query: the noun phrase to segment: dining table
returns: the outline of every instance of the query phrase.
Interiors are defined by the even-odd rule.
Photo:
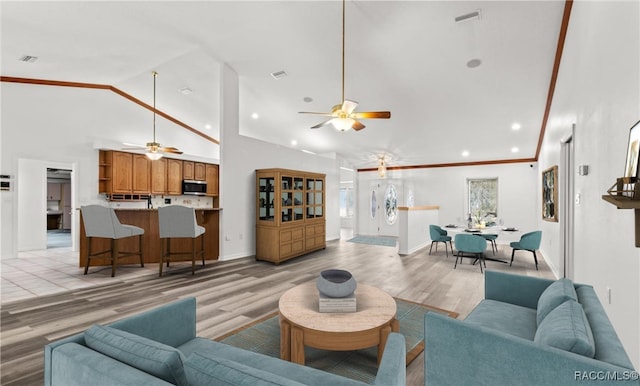
[[[465,233],[479,235],[497,235],[496,242],[496,249],[498,244],[504,244],[508,245],[514,241],[519,241],[522,233],[518,228],[494,225],[496,226],[474,227],[470,228],[465,225],[453,224],[447,224],[442,227],[454,240],[456,234]],[[485,256],[486,260],[496,261],[504,263],[508,263],[509,262],[498,258],[493,258]]]

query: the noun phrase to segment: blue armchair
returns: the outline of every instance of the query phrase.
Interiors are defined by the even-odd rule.
[[[456,257],[456,261],[454,265],[454,270],[457,266],[458,258],[462,261],[465,253],[469,254],[477,260],[480,260],[479,264],[480,266],[480,271],[483,272],[483,262],[486,269],[486,263],[484,257],[484,252],[487,246],[485,238],[478,235],[468,234],[457,234],[455,237],[455,245],[457,252]]]
[[[510,245],[513,248],[512,253],[510,265],[511,266],[513,262],[514,256],[516,250],[525,250],[533,253],[536,269],[538,271],[538,262],[537,258],[536,251],[540,247],[542,231],[534,231],[522,235],[518,242],[511,242]]]
[[[453,248],[451,244],[452,239],[451,236],[448,236],[446,231],[437,225],[430,225],[429,228],[430,233],[430,237],[432,241],[429,253],[431,256],[431,251],[434,243],[436,243],[436,253],[437,251],[437,243],[442,241],[445,245],[445,249],[446,255],[448,258],[447,241],[452,250],[453,255]]]

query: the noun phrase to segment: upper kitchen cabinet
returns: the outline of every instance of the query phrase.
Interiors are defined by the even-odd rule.
[[[164,158],[159,159],[150,163],[151,171],[151,194],[163,194],[167,193],[168,167],[168,159]]]
[[[183,161],[183,170],[182,168],[183,174],[183,179],[188,180],[195,180],[194,169],[194,164],[196,164],[192,161]]]
[[[48,183],[47,186],[47,200],[52,201],[60,201],[61,199],[61,184],[59,183]]]
[[[183,179],[187,180],[206,181],[206,164],[201,162],[187,161],[183,161]]]
[[[109,194],[131,194],[133,187],[133,154],[124,152],[112,151],[101,151],[99,153],[99,192]]]
[[[174,195],[178,195],[182,194],[182,187],[183,165],[183,161],[175,159],[167,158],[167,194]]]
[[[158,160],[151,161],[143,154],[139,154],[108,150],[99,150],[99,193],[106,193],[110,199],[129,200],[147,199],[149,194],[154,195],[182,195],[183,180],[193,180],[206,182],[207,186],[206,192],[207,196],[217,197],[219,193],[219,165],[200,162],[186,161],[164,157]]]
[[[219,196],[219,183],[218,185],[219,177],[219,166],[214,164],[205,164],[205,171],[207,186],[207,196]]]
[[[149,194],[151,191],[151,161],[143,154],[133,154],[133,183],[132,192],[135,194]]]

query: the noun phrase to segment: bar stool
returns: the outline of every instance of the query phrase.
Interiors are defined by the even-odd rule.
[[[159,226],[159,235],[162,240],[162,247],[161,258],[159,266],[159,276],[162,277],[163,264],[166,260],[167,268],[172,257],[179,257],[190,256],[192,261],[192,275],[195,274],[195,260],[197,255],[202,255],[202,265],[205,266],[204,249],[204,238],[205,228],[196,224],[195,209],[178,205],[172,205],[158,208]],[[176,252],[171,251],[171,238],[191,238],[191,252],[182,251]],[[199,236],[201,240],[200,251],[196,247],[196,240]]]
[[[141,267],[144,267],[143,258],[143,247],[142,236],[145,230],[136,226],[121,224],[114,210],[114,209],[98,205],[81,206],[81,211],[85,232],[88,242],[86,263],[84,273],[86,276],[90,263],[90,259],[101,255],[110,254],[112,269],[111,277],[115,277],[116,268],[118,259],[130,256],[139,256]],[[119,251],[119,239],[138,236],[138,251],[133,252],[123,251]],[[110,239],[110,249],[92,253],[92,242],[94,238],[105,238]]]

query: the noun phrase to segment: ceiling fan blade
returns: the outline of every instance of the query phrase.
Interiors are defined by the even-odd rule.
[[[392,116],[391,115],[390,111],[378,111],[374,112],[361,112],[353,113],[352,116],[353,118],[366,119],[388,119]]]
[[[353,125],[352,124],[352,129],[356,131],[357,131],[361,130],[365,128],[365,125],[360,122],[356,120],[355,121]]]
[[[346,113],[346,114],[350,114],[354,111],[358,104],[358,102],[353,101],[345,99],[342,105],[342,111]]]
[[[310,114],[324,116],[335,116],[331,113],[321,112],[298,112],[301,114]]]
[[[170,153],[179,154],[183,154],[183,152],[174,147],[162,147],[157,150],[159,150],[163,152]]]
[[[332,119],[325,121],[316,125],[311,127],[311,129],[316,129],[329,124],[331,123]]]

